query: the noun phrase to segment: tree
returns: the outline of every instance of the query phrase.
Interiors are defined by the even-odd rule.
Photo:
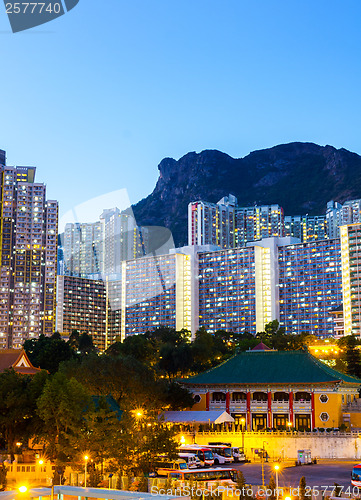
[[[137,417],[135,411],[126,411],[122,415],[117,432],[111,434],[108,439],[107,444],[110,449],[109,472],[119,472],[123,475],[139,475],[139,473],[148,473],[154,469],[155,462],[160,455],[166,455],[169,459],[173,459],[177,457],[177,443],[174,439],[175,431],[159,420],[157,411],[143,412],[142,417]]]
[[[238,472],[237,470],[236,479],[237,489],[238,489],[240,493],[239,496],[239,500],[247,500],[248,497],[246,491],[247,489],[245,480],[243,472],[239,470]]]
[[[37,418],[35,411],[37,399],[42,390],[47,376],[46,372],[41,372],[32,377],[19,374],[12,369],[9,369],[0,374],[0,430],[5,440],[7,448],[12,460],[14,460],[15,447],[15,443],[31,437],[38,426],[36,422]]]
[[[162,400],[169,409],[174,411],[183,409],[188,407],[192,407],[194,403],[193,396],[191,392],[187,389],[178,384],[177,382],[171,381],[163,384],[164,390],[164,396],[161,396]]]
[[[24,348],[30,360],[34,366],[40,366],[42,369],[47,370],[51,373],[55,373],[59,368],[61,362],[74,358],[75,356],[74,352],[69,344],[60,338],[55,334],[51,337],[46,337],[45,335],[41,334],[38,339],[25,340],[24,344]]]
[[[40,436],[45,442],[46,451],[50,457],[60,463],[67,462],[77,450],[79,436],[85,424],[84,417],[91,407],[91,399],[89,394],[82,384],[73,378],[67,379],[63,373],[56,373],[51,379],[47,380],[43,392],[37,401],[38,413],[43,422],[42,432]]]
[[[130,356],[134,358],[143,363],[150,364],[154,364],[155,360],[155,350],[153,345],[149,338],[144,335],[131,335],[126,337],[123,342],[117,342],[111,345],[108,350],[107,353],[115,355]]]
[[[91,335],[85,332],[84,332],[80,335],[79,340],[78,349],[82,355],[87,355],[96,351]]]
[[[6,489],[7,483],[7,468],[4,463],[1,463],[0,466],[0,491],[4,491]]]
[[[299,484],[299,500],[307,500],[306,489],[306,480],[304,476],[303,475],[300,479]]]
[[[270,478],[270,480],[268,485],[267,487],[269,491],[270,489],[270,495],[268,495],[268,500],[275,500],[277,496],[276,485],[276,483],[273,474],[272,474]]]
[[[347,374],[357,377],[361,378],[361,365],[360,350],[356,349],[357,341],[354,335],[348,335],[346,342],[346,352],[345,356],[347,367]]]

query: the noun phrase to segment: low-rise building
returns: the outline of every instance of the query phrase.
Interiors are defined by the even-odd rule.
[[[312,430],[316,428],[337,428],[342,424],[357,426],[358,413],[345,412],[346,406],[358,400],[361,380],[344,374],[333,369],[315,358],[306,351],[280,351],[255,349],[237,354],[217,367],[188,379],[182,380],[182,384],[192,392],[195,402],[191,410],[207,411],[212,410],[225,410],[234,418],[236,423],[245,422],[246,431],[263,430],[267,428],[283,429],[292,428],[299,430]]]

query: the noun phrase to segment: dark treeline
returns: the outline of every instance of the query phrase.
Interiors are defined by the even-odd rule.
[[[265,331],[253,336],[248,333],[236,334],[220,330],[211,335],[202,327],[191,342],[190,332],[161,327],[143,335],[128,336],[123,342],[115,342],[103,354],[96,351],[90,335],[74,331],[67,342],[59,334],[26,341],[24,347],[32,363],[43,370],[32,377],[18,374],[12,368],[0,374],[0,443],[3,450],[13,458],[20,450],[17,442],[25,443],[31,438],[42,445],[44,455],[62,467],[67,464],[82,470],[84,452],[90,455],[98,470],[128,474],[145,473],[152,469],[155,458],[162,452],[174,457],[177,444],[174,439],[174,430],[168,428],[159,418],[161,410],[178,410],[191,407],[193,403],[192,395],[178,383],[182,377],[193,375],[217,365],[239,352],[251,349],[262,341],[271,348],[281,350],[297,350],[314,343],[317,338],[304,334],[287,336],[276,320],[266,325]],[[355,337],[350,336],[338,341],[341,355],[337,358],[336,367],[352,375],[361,376],[360,355]],[[96,477],[92,485],[100,484]]]

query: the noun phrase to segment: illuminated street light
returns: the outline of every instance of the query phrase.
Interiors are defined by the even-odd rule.
[[[85,465],[85,472],[84,487],[88,486],[87,485],[87,462],[89,458],[86,454],[84,457]]]
[[[28,490],[27,486],[23,485],[19,487],[19,491],[22,493],[23,493],[27,492],[27,488]]]
[[[242,425],[242,451],[244,454],[244,438],[245,426],[245,422],[246,422],[245,418],[241,418],[240,421]]]
[[[184,436],[182,435],[180,439],[180,443],[183,444],[185,444],[185,440],[186,441]]]
[[[279,493],[278,488],[278,473],[280,469],[280,466],[277,464],[275,464],[273,468],[274,468],[276,476],[276,496],[277,500],[278,500]]]

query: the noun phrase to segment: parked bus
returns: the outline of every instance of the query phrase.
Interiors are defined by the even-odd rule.
[[[179,458],[178,459],[172,460],[161,459],[155,463],[155,470],[158,476],[167,476],[168,473],[171,469],[172,471],[179,470],[188,470],[187,462],[183,459]]]
[[[214,457],[211,449],[207,446],[192,444],[194,445],[181,445],[178,452],[184,453],[188,453],[195,454],[199,458],[202,467],[209,467],[214,465]]]
[[[224,445],[208,445],[211,450],[212,450],[214,458],[214,463],[215,465],[228,463],[232,463],[234,459],[233,458],[232,448],[230,446]]]
[[[223,485],[236,486],[237,469],[228,468],[208,468],[210,469],[196,470],[189,470],[169,471],[168,476],[170,479],[179,481],[183,483],[187,481],[209,483],[216,482]]]
[[[233,457],[234,458],[234,462],[247,462],[247,460],[244,451],[242,450],[238,447],[232,447],[232,444],[227,442],[212,442],[207,444],[212,445],[221,445],[228,446],[231,448]]]
[[[358,464],[354,466],[351,473],[351,483],[352,485],[357,487],[361,487],[361,464]]]
[[[200,468],[201,464],[200,460],[197,455],[193,453],[189,453],[179,452],[178,457],[186,461],[188,469]]]

